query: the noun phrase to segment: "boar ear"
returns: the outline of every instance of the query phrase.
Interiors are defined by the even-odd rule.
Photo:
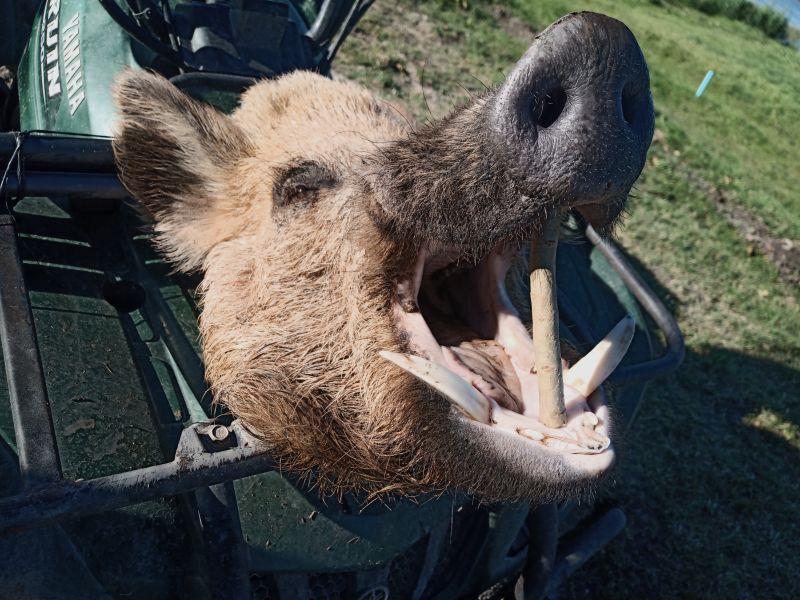
[[[241,227],[240,219],[241,211],[232,206],[237,200],[229,191],[238,163],[253,153],[245,134],[231,119],[209,106],[191,99],[162,77],[144,72],[127,71],[119,77],[114,87],[114,94],[119,114],[113,146],[120,177],[124,185],[154,217],[157,243],[170,260],[183,270],[192,270],[201,266],[204,257],[215,244],[234,235]]]

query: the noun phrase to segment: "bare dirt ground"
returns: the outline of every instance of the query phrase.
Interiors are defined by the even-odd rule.
[[[705,195],[714,208],[748,243],[747,250],[749,255],[760,252],[777,267],[781,279],[791,285],[800,286],[800,241],[787,238],[776,237],[761,219],[746,209],[733,193],[715,186],[685,164],[679,161],[679,169],[682,176]],[[661,130],[656,130],[652,143],[663,145],[665,151],[669,152],[670,148]]]
[[[687,169],[686,178],[703,190],[720,215],[728,221],[744,238],[748,243],[748,253],[754,253],[759,250],[767,258],[777,266],[781,279],[791,285],[800,286],[800,241],[785,238],[775,237],[761,219],[746,210],[731,194],[712,185],[693,172]]]

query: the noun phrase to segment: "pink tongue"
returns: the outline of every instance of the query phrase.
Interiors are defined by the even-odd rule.
[[[493,400],[503,407],[518,413],[523,413],[522,392],[518,377],[505,350],[494,340],[473,339],[464,341],[456,346],[443,347],[445,357],[449,367],[465,379],[488,398]]]

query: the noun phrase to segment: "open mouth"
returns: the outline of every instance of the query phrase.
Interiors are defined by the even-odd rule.
[[[405,345],[405,354],[382,352],[382,356],[441,393],[471,423],[531,444],[530,449],[556,453],[584,471],[602,471],[613,462],[610,432],[609,412],[601,386],[623,358],[636,330],[632,317],[626,316],[593,350],[570,367],[560,358],[557,309],[533,294],[533,337],[513,306],[506,287],[507,274],[518,251],[517,243],[501,242],[477,263],[460,261],[456,252],[428,247],[421,251],[409,276],[398,283],[396,300],[393,307],[397,330]],[[539,294],[555,294],[554,264],[548,287],[531,279]]]

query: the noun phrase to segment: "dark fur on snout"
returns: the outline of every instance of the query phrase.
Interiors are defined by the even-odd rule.
[[[400,237],[445,244],[480,256],[503,238],[527,236],[556,208],[575,207],[597,229],[609,231],[622,213],[629,191],[643,167],[654,127],[647,66],[632,32],[619,21],[593,13],[575,13],[560,20],[540,34],[500,88],[488,92],[446,118],[416,130],[378,153],[375,186],[385,226]],[[543,119],[544,102],[555,102],[553,112]]]
[[[436,242],[478,257],[485,255],[494,244],[503,238],[528,236],[531,225],[544,220],[545,210],[554,204],[551,199],[539,197],[521,201],[524,191],[519,188],[513,174],[515,163],[511,148],[498,147],[489,131],[475,125],[486,120],[486,96],[438,121],[414,131],[406,139],[382,149],[376,156],[376,175],[374,180],[380,211],[376,211],[376,218],[399,238],[413,238],[417,243]]]

